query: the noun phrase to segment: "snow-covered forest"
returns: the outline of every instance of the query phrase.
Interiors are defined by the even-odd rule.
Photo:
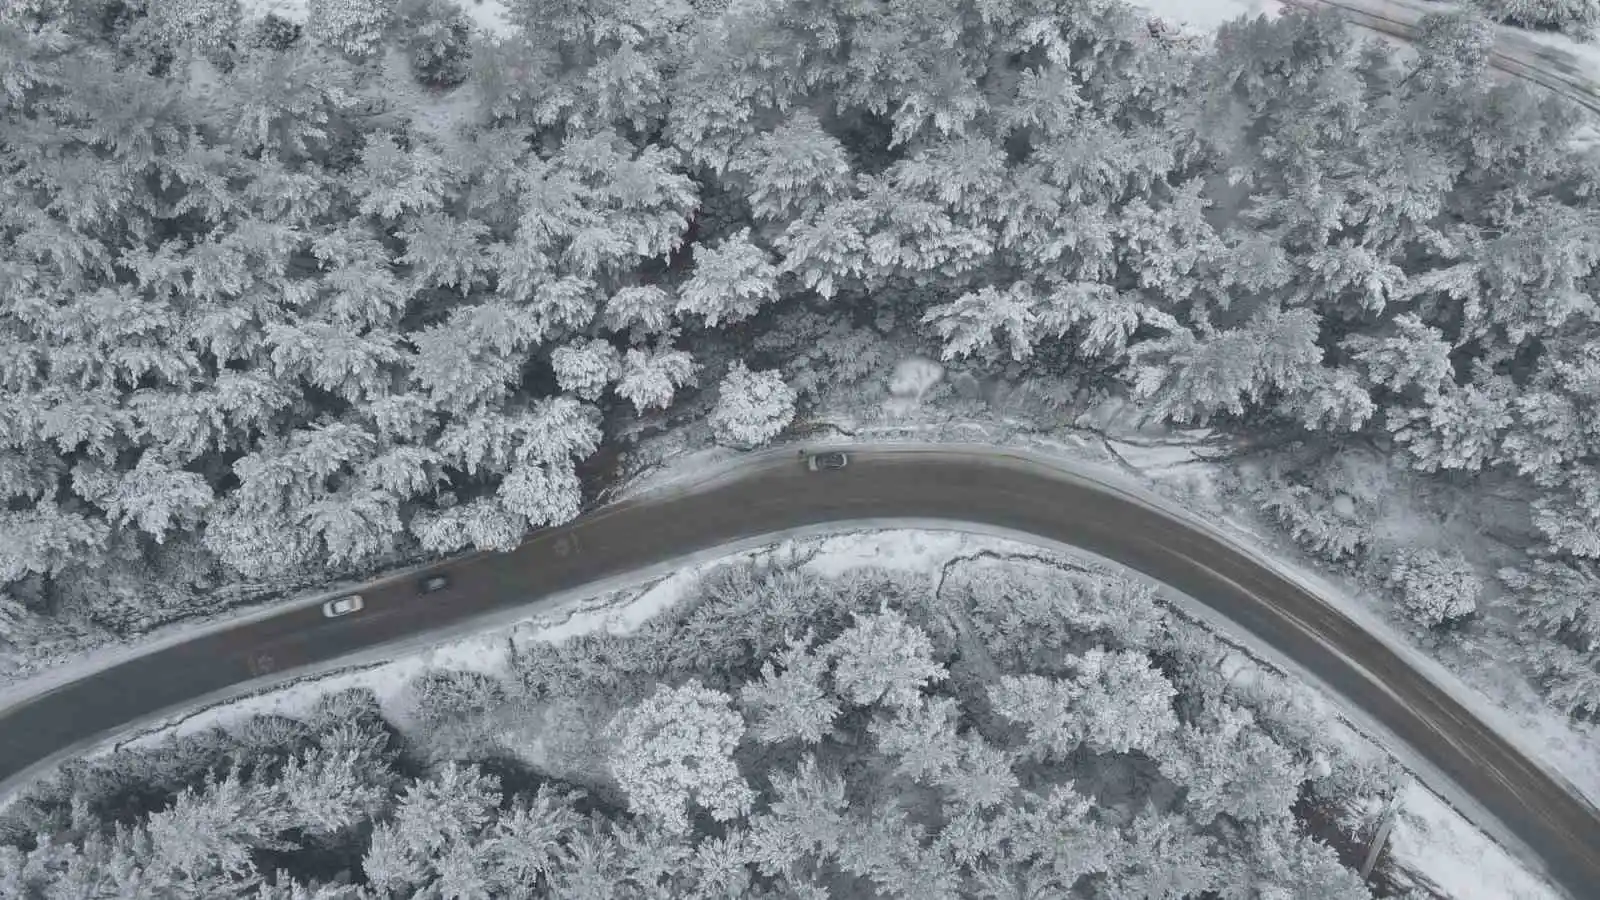
[[[1561,710],[1592,717],[1600,705],[1600,329],[1594,295],[1600,251],[1600,164],[1570,142],[1582,119],[1565,102],[1485,76],[1481,23],[1437,17],[1406,63],[1324,15],[1231,23],[1201,49],[1157,39],[1134,8],[1109,0],[523,0],[506,4],[511,33],[491,40],[444,0],[313,2],[305,24],[251,17],[227,0],[28,0],[0,19],[0,654],[11,666],[195,614],[228,589],[300,572],[316,579],[469,548],[505,548],[582,508],[582,465],[639,416],[701,400],[721,441],[748,447],[782,434],[826,388],[878,375],[886,339],[920,338],[950,360],[1131,393],[1154,418],[1307,441],[1322,456],[1272,489],[1271,506],[1300,537],[1339,558],[1363,553],[1361,523],[1316,494],[1317,465],[1352,445],[1376,445],[1422,475],[1469,489],[1483,479],[1523,499],[1533,556],[1499,574],[1523,630],[1520,659]],[[1421,550],[1385,561],[1397,597],[1420,622],[1445,625],[1471,613],[1480,586],[1457,558]]]
[[[1381,751],[1347,739],[1302,687],[1262,669],[1248,679],[1220,664],[1233,650],[1156,602],[1149,586],[1105,573],[976,558],[931,578],[864,566],[825,576],[773,560],[714,567],[677,603],[628,635],[594,634],[521,646],[504,676],[433,668],[409,681],[388,720],[370,690],[330,693],[302,716],[260,716],[70,766],[0,815],[0,892],[9,897],[511,898],[788,897],[1278,898],[1352,900],[1371,894],[1321,837],[1362,850],[1336,823],[1379,805],[1401,774]]]
[[[1496,20],[1525,27],[1563,31],[1582,39],[1593,39],[1600,24],[1600,4],[1593,0],[1470,0],[1470,5]]]

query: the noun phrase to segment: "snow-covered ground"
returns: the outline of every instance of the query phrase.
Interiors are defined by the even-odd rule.
[[[505,4],[500,0],[461,0],[457,4],[474,24],[485,34],[495,36],[507,34],[510,27],[507,22]],[[307,19],[310,0],[241,0],[240,4],[242,20],[249,21],[272,14],[288,21],[303,24]]]
[[[1403,868],[1426,878],[1429,887],[1454,900],[1542,900],[1561,896],[1537,879],[1501,848],[1425,788],[1414,782],[1400,790],[1398,812],[1389,841],[1389,851]]]
[[[1242,16],[1276,15],[1285,5],[1275,0],[1136,0],[1135,5],[1145,8],[1153,15],[1173,25],[1182,25],[1200,32],[1214,32],[1219,25]]]

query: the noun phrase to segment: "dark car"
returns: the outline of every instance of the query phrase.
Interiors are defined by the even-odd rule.
[[[816,471],[842,469],[847,465],[848,459],[844,452],[827,452],[813,455],[809,457],[807,462],[809,470]]]
[[[448,587],[450,583],[449,577],[442,575],[433,575],[421,580],[419,584],[421,593],[426,594],[436,592],[444,589]]]

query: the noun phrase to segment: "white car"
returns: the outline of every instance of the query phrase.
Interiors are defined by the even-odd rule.
[[[343,616],[359,611],[364,607],[363,598],[359,595],[348,595],[324,603],[322,609],[325,617],[332,618]]]

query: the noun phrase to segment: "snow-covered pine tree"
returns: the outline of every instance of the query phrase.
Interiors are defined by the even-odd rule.
[[[608,764],[634,810],[673,832],[687,831],[690,803],[706,809],[717,821],[730,822],[748,814],[754,795],[731,756],[744,732],[744,721],[731,707],[731,697],[702,686],[696,678],[679,687],[661,687],[641,704],[621,711],[608,728],[615,745]]]
[[[784,381],[780,372],[773,370],[751,372],[742,362],[736,362],[724,376],[718,387],[718,398],[708,421],[718,441],[733,447],[752,449],[769,441],[783,432],[795,418],[796,395]]]

